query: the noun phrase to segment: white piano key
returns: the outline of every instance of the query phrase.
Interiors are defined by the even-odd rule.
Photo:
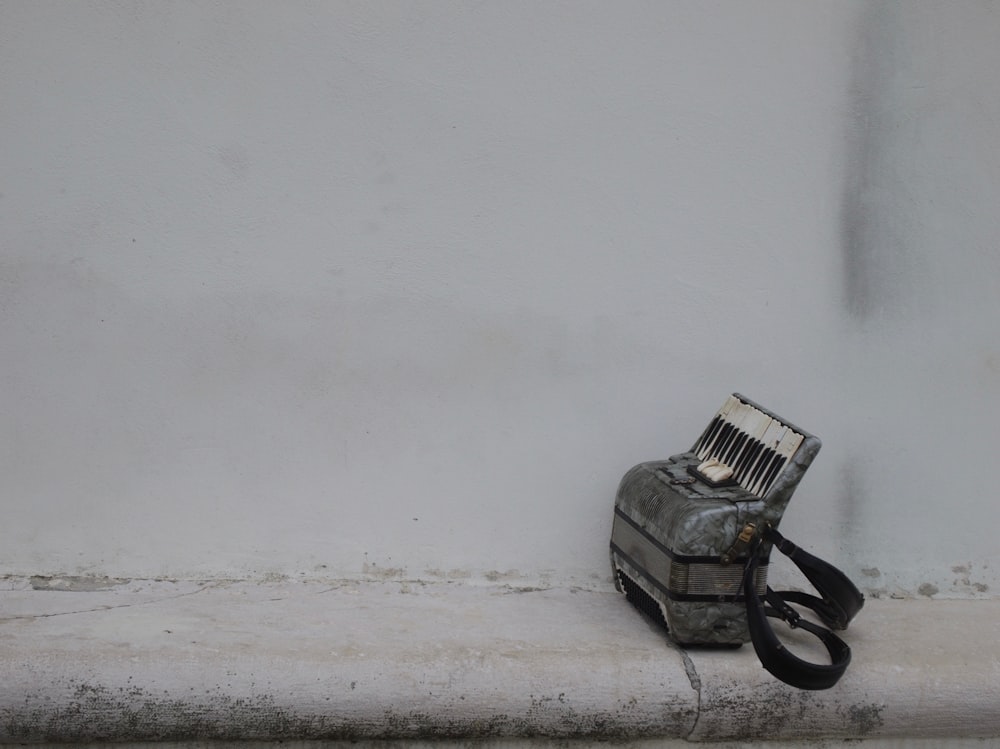
[[[773,484],[780,472],[798,449],[805,437],[784,424],[734,396],[729,396],[710,423],[696,445],[695,452],[702,464],[715,460],[733,470],[733,476],[742,487],[756,496],[763,497]]]

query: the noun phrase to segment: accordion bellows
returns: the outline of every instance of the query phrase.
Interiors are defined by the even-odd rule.
[[[625,474],[617,492],[611,540],[611,560],[616,583],[633,604],[665,625],[671,637],[680,644],[739,645],[749,640],[742,586],[748,529],[778,524],[797,485],[820,448],[821,441],[739,394],[731,395],[690,450],[664,460],[640,463]],[[753,584],[762,596],[767,586],[767,548]],[[725,468],[726,481],[714,481],[720,465]]]

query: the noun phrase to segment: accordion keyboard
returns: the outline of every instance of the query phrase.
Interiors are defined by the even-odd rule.
[[[759,497],[764,497],[782,470],[803,442],[804,436],[772,415],[766,413],[732,395],[725,403],[710,423],[695,446],[693,451],[705,467],[706,475],[709,471],[717,473],[719,465],[731,470],[731,477],[747,491]]]

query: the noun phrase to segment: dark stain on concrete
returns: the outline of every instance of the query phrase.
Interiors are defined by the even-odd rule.
[[[883,711],[885,706],[875,703],[865,705],[851,705],[845,710],[847,721],[853,726],[855,735],[862,737],[868,736],[884,725]]]
[[[74,680],[68,684],[65,702],[53,706],[51,692],[25,696],[24,704],[0,712],[0,742],[13,743],[32,742],[75,743],[111,741],[294,740],[424,739],[546,736],[556,738],[626,739],[652,735],[684,736],[696,719],[693,710],[686,705],[668,706],[654,726],[636,723],[633,702],[625,701],[615,711],[576,710],[566,693],[533,697],[527,711],[514,715],[506,713],[480,714],[468,710],[457,716],[454,710],[426,711],[399,711],[391,709],[359,715],[356,710],[299,711],[278,703],[273,695],[263,694],[237,698],[218,688],[185,700],[162,696],[137,686],[114,688]]]
[[[809,692],[785,688],[779,685],[770,685],[759,691],[748,690],[744,684],[734,683],[709,696],[702,695],[702,715],[699,720],[700,733],[697,740],[720,740],[731,739],[734,728],[738,730],[740,740],[772,739],[786,735],[793,721],[806,720],[814,704],[815,696]]]
[[[816,721],[821,720],[830,736],[857,738],[869,736],[883,725],[883,705],[876,703],[838,703],[827,694],[795,689],[775,682],[750,691],[745,684],[735,682],[726,687],[714,689],[704,700],[696,741],[714,741],[734,740],[747,741],[810,738],[816,735]]]

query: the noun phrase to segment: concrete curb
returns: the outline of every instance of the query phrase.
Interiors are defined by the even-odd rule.
[[[750,646],[737,651],[677,650],[615,592],[430,583],[231,583],[109,582],[108,588],[65,581],[12,581],[0,595],[0,651],[5,673],[0,686],[0,743],[121,741],[543,738],[722,740],[947,736],[951,738],[1000,736],[1000,659],[993,644],[1000,633],[1000,601],[870,601],[848,635],[856,656],[843,682],[827,692],[801,692],[773,680],[759,665]]]

